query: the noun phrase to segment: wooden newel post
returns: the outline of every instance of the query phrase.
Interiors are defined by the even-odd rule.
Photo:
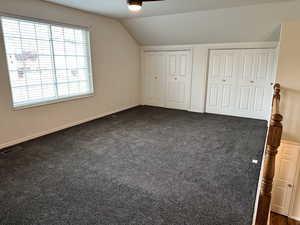
[[[270,212],[271,200],[273,181],[275,170],[275,163],[277,151],[281,141],[282,131],[282,122],[281,124],[283,118],[281,114],[279,114],[280,89],[280,85],[276,84],[274,87],[273,104],[273,110],[269,127],[264,161],[261,187],[259,199],[258,206],[256,221],[256,225],[267,225],[269,217]]]

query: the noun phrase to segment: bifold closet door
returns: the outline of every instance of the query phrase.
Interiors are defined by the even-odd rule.
[[[191,71],[191,51],[164,51],[160,52],[145,52],[144,57],[143,88],[143,103],[146,105],[158,106],[177,109],[188,110],[190,105]]]
[[[244,50],[214,50],[210,51],[206,106],[206,112],[260,119],[268,119],[270,111],[273,90],[272,88],[275,77],[275,50],[271,49],[246,49]]]
[[[270,113],[273,90],[273,86],[275,79],[275,55],[276,53],[274,49],[249,49],[247,50],[242,50],[240,60],[240,66],[238,78],[237,103],[236,104],[236,115],[238,116],[254,118],[259,119],[268,119]]]
[[[210,113],[223,114],[233,115],[235,113],[236,91],[237,80],[239,59],[239,52],[231,50],[215,50],[210,52],[209,69],[208,74],[207,93],[206,108],[206,112]]]
[[[143,80],[144,78],[143,85],[143,100],[145,105],[159,106],[162,107],[164,106],[164,88],[165,60],[166,58],[164,53],[160,52],[145,52],[144,55],[144,75]]]
[[[191,56],[190,51],[177,51],[175,52],[168,52],[166,56],[166,90],[165,107],[185,110],[189,109],[190,103],[191,81]]]

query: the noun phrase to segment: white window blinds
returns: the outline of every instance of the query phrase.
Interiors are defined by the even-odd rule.
[[[86,30],[32,21],[7,17],[2,17],[1,19],[5,45],[11,88],[13,103],[13,107],[20,107],[48,102],[85,95],[93,93],[92,78],[90,63],[89,34]]]

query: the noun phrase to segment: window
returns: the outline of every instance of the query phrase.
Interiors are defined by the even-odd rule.
[[[13,104],[14,107],[21,107],[49,102],[81,96],[93,94],[92,76],[90,63],[89,32],[81,28],[67,27],[58,25],[7,17],[1,17],[2,27],[4,38],[9,74]]]

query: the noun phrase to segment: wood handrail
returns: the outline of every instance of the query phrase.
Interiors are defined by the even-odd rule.
[[[281,140],[282,134],[282,123],[283,116],[279,113],[280,95],[280,84],[276,83],[274,86],[274,92],[272,102],[272,113],[270,123],[268,130],[267,140],[266,147],[265,155],[263,165],[263,171],[262,176],[261,187],[259,197],[257,213],[255,225],[267,225],[268,223],[271,205],[272,189],[275,170],[275,165],[276,157]]]

